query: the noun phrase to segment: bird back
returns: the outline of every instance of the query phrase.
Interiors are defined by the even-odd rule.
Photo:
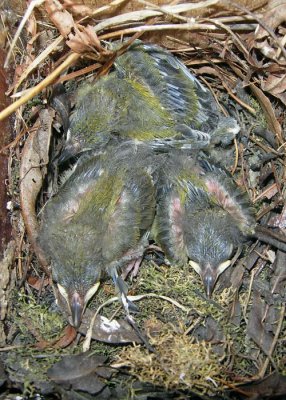
[[[237,123],[233,118],[225,117],[219,109],[215,99],[209,89],[202,85],[199,81],[186,67],[180,60],[174,57],[171,53],[156,45],[152,44],[145,44],[138,40],[129,47],[128,51],[116,59],[115,65],[119,73],[123,76],[137,81],[148,88],[160,102],[176,122],[177,126],[183,124],[193,130],[209,133],[212,139],[215,143],[221,140],[225,143],[230,142],[239,131],[239,127]]]

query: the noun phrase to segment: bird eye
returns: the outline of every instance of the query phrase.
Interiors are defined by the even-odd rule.
[[[88,290],[85,296],[84,301],[85,304],[89,301],[96,292],[98,289],[100,285],[100,282],[98,282]]]
[[[68,296],[68,294],[66,290],[63,286],[58,283],[57,286],[59,290],[60,293],[67,302],[68,303],[69,303]]]
[[[192,260],[189,260],[189,266],[190,264],[199,275],[201,273],[201,269],[200,265],[196,262]]]
[[[222,273],[225,269],[229,267],[231,263],[231,260],[227,260],[225,261],[219,265],[218,270],[218,275]]]

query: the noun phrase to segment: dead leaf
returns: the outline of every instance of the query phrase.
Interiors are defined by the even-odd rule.
[[[75,339],[77,335],[77,332],[75,328],[69,325],[64,328],[62,337],[59,340],[55,339],[57,340],[48,341],[38,337],[38,341],[35,345],[36,348],[44,350],[44,349],[49,348],[65,348],[69,346]]]
[[[256,202],[261,199],[264,198],[270,199],[275,196],[278,192],[277,184],[275,183],[272,184],[263,190],[263,192],[256,197],[253,202]]]
[[[265,312],[268,305],[262,300],[261,296],[257,290],[254,290],[254,295],[253,299],[250,313],[248,319],[247,329],[247,333],[249,336],[263,351],[266,355],[270,351],[272,343],[274,338],[273,329],[273,324],[275,321],[273,316],[275,312],[275,307],[269,306],[268,316],[265,316]],[[266,290],[262,289],[263,294],[266,294]]]
[[[285,92],[286,90],[286,79],[285,70],[278,75],[270,74],[268,78],[264,81],[261,82],[261,88],[274,96],[280,98],[286,106]]]
[[[43,282],[42,278],[37,277],[33,276],[29,276],[27,280],[28,284],[35,289],[39,291],[42,288],[49,285],[50,283],[50,279],[46,277]]]
[[[59,2],[52,0],[46,0],[45,2],[45,6],[46,10],[49,15],[49,17],[61,34],[62,36],[67,37],[71,31],[71,29],[76,27],[75,24],[74,20],[71,14],[63,8],[63,7]]]
[[[89,26],[79,29],[75,27],[72,33],[70,33],[68,37],[67,44],[73,51],[79,53],[94,52],[98,52],[108,54],[111,52],[106,51],[101,45],[93,26],[87,25]]]
[[[279,396],[280,400],[282,397],[280,396],[286,395],[286,377],[280,374],[275,372],[264,379],[244,385],[238,387],[245,392],[254,399],[274,399]]]
[[[55,343],[54,347],[57,348],[65,348],[67,347],[76,339],[77,333],[76,329],[70,325],[68,325],[64,330],[64,335]]]
[[[284,0],[270,0],[268,3],[267,7],[267,11],[265,12],[263,16],[263,20],[267,26],[271,28],[273,30],[281,24],[285,22],[286,20],[286,1]],[[256,29],[255,35],[256,39],[261,39],[269,36],[269,33],[260,25],[259,25],[257,31]]]
[[[257,99],[260,105],[264,112],[265,117],[267,121],[269,127],[275,134],[279,143],[282,144],[284,143],[284,140],[282,136],[282,130],[280,125],[275,115],[272,105],[270,101],[265,95],[262,90],[253,84],[250,84],[249,86],[251,90]]]
[[[75,4],[74,0],[65,0],[63,2],[66,10],[67,8],[73,15],[82,16],[80,17],[88,16],[92,15],[93,11],[93,9],[86,5],[82,4]]]
[[[223,356],[224,352],[224,344],[226,339],[224,335],[223,330],[219,322],[210,316],[208,316],[204,319],[204,323],[199,325],[193,330],[192,335],[195,339],[196,337],[198,341],[204,341],[212,344],[212,348],[214,352],[220,356]]]
[[[280,75],[276,76],[272,74],[273,75],[270,75],[266,81],[262,82],[262,89],[267,91],[274,95],[280,93],[284,92],[286,89],[286,80],[285,71]]]
[[[11,227],[10,218],[7,211],[7,204],[8,200],[6,180],[8,175],[8,154],[4,153],[0,153],[0,219],[1,223],[0,236],[0,254],[2,254],[5,249],[4,244],[9,242],[11,235]],[[9,105],[9,100],[5,93],[7,89],[7,84],[8,78],[7,71],[3,68],[5,53],[0,49],[0,111]],[[12,137],[12,130],[11,121],[8,119],[0,122],[0,127],[1,131],[0,138],[0,149],[6,146],[10,141]]]
[[[9,310],[9,305],[12,306],[11,301],[11,294],[15,287],[16,283],[16,270],[12,268],[15,256],[16,243],[12,240],[7,246],[2,259],[0,259],[0,272],[1,270],[0,279],[0,347],[6,343],[6,339],[7,331],[4,323],[3,323]]]
[[[117,344],[138,343],[142,343],[141,339],[138,336],[127,321],[121,319],[115,320],[116,319],[110,320],[104,316],[98,315],[96,319],[93,327],[92,336],[93,339],[107,343]],[[82,334],[86,335],[88,329],[90,324],[90,321],[93,316],[93,312],[90,310],[86,310],[83,319],[82,323],[78,330]]]
[[[106,356],[96,355],[92,355],[92,353],[80,353],[82,354],[68,356],[64,356],[61,360],[48,370],[48,375],[50,379],[66,387],[70,387],[74,390],[84,391],[94,395],[102,391],[107,383],[105,380],[110,378],[114,372],[114,369],[105,366],[104,364],[107,360]]]
[[[39,128],[32,131],[26,141],[22,154],[20,170],[20,198],[22,214],[29,239],[45,272],[49,274],[48,263],[43,252],[39,247],[37,243],[38,229],[39,230],[36,212],[35,208],[38,194],[42,187],[43,180],[46,173],[49,158],[48,156],[50,140],[52,129],[52,123],[54,116],[54,111],[51,109],[44,109],[40,111],[39,119],[34,126]]]
[[[277,251],[275,262],[273,266],[273,275],[271,278],[271,283],[273,294],[279,294],[285,302],[285,296],[286,290],[285,292],[286,280],[286,273],[285,269],[286,261],[286,253],[281,251]]]

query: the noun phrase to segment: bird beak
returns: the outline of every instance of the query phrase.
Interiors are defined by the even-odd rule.
[[[213,292],[214,288],[218,275],[217,276],[217,271],[209,264],[207,264],[201,275],[201,276],[206,294],[208,298],[210,298]]]
[[[208,263],[205,267],[203,271],[201,273],[201,277],[203,281],[204,286],[207,297],[210,298],[213,292],[217,279],[222,272],[224,272],[224,270],[230,266],[231,262],[231,260],[226,260],[217,267],[215,267],[212,265]]]
[[[70,304],[72,319],[72,325],[76,328],[78,328],[80,326],[84,307],[83,301],[80,295],[76,292],[72,296]]]
[[[72,317],[72,324],[76,329],[80,326],[82,318],[82,316],[85,310],[86,306],[88,302],[98,289],[99,285],[100,287],[100,282],[97,282],[96,284],[89,289],[84,298],[84,299],[76,292],[74,292],[70,302],[70,306]]]
[[[203,282],[206,294],[208,298],[210,298],[212,294],[218,275],[217,270],[210,264],[209,263],[203,266],[204,267],[201,266],[196,262],[190,259],[189,263],[201,277],[201,278]]]

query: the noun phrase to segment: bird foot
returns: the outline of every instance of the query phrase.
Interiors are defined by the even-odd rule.
[[[127,316],[127,317],[132,318],[130,315],[130,312],[134,313],[138,313],[139,311],[138,307],[131,301],[129,300],[127,295],[123,293],[121,293],[121,301]]]
[[[130,273],[131,282],[136,276],[137,276],[141,262],[142,262],[142,257],[138,258],[140,259],[135,260],[128,264],[126,268],[124,270],[121,275],[122,279],[124,279],[125,280]]]
[[[126,283],[118,274],[116,269],[114,269],[111,275],[116,288],[118,292],[123,306],[127,315],[129,316],[131,312],[135,313],[139,312],[139,311],[135,304],[129,300],[127,295],[128,291],[128,287]]]
[[[152,244],[148,246],[146,250],[147,254],[149,252],[155,252],[158,257],[160,257],[160,262],[162,259],[162,263],[166,264],[164,265],[170,266],[171,264],[167,259],[164,254],[164,252],[161,247],[160,247],[156,245]],[[160,254],[157,253],[162,253],[162,255]]]

